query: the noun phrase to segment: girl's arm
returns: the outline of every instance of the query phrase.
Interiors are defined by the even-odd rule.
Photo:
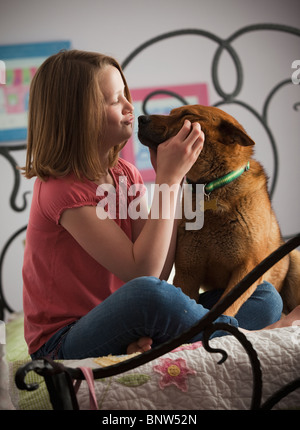
[[[164,280],[168,280],[172,270],[175,259],[175,255],[177,239],[178,220],[175,219],[174,222],[173,231],[169,249],[167,257],[164,266],[160,275],[160,279]]]
[[[64,211],[59,222],[91,256],[103,266],[125,282],[140,276],[160,276],[164,267],[169,250],[173,232],[175,209],[182,179],[197,159],[203,146],[204,136],[199,125],[186,122],[177,135],[158,146],[156,185],[173,186],[173,190],[170,194],[169,205],[169,216],[164,219],[162,202],[157,188],[154,193],[153,202],[149,216],[135,241],[133,243],[112,219],[99,219],[96,214],[96,208],[87,206]]]
[[[169,278],[174,264],[176,248],[177,238],[177,232],[180,219],[175,219],[174,222],[172,235],[171,239],[168,253],[163,269],[159,278],[163,280],[168,280]],[[140,218],[140,219],[133,221],[132,225],[133,231],[133,241],[137,238],[141,231],[144,225],[145,220]],[[154,171],[157,172],[157,152],[149,148],[151,162],[153,167]],[[180,209],[181,207],[180,195],[177,203]],[[183,182],[182,180],[181,186]],[[146,211],[146,205],[145,208]]]
[[[165,263],[159,278],[164,280],[168,280],[174,263],[176,246],[177,236],[177,232],[179,221],[178,219],[175,219],[174,222],[172,235],[168,252]],[[132,221],[132,238],[133,242],[136,240],[145,225],[146,219],[141,218]],[[146,204],[145,209],[146,211]]]

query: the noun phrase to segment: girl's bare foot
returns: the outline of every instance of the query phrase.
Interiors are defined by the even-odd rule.
[[[293,326],[300,326],[300,304],[295,309],[275,323],[272,324],[260,330],[255,330],[253,331],[240,328],[239,330],[246,333],[249,333],[257,331]],[[132,343],[127,347],[127,354],[130,354],[138,352],[144,352],[150,350],[152,343],[152,339],[148,337],[143,337]]]
[[[264,330],[287,327],[292,326],[300,326],[300,305],[299,305],[294,309],[287,315],[283,317],[278,321],[260,330],[251,330],[241,329],[242,328],[238,329],[243,332],[248,333]]]
[[[282,318],[277,322],[264,328],[265,329],[269,329],[286,327],[293,326],[300,326],[300,305],[299,305],[294,309],[287,315]]]
[[[152,339],[148,337],[143,337],[132,343],[127,347],[127,354],[133,354],[131,353],[142,352],[140,353],[147,351],[151,349],[152,341]]]

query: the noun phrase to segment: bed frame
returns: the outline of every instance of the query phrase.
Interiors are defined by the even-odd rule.
[[[212,333],[217,330],[225,330],[237,338],[249,356],[253,374],[253,385],[251,409],[270,409],[285,396],[300,387],[300,377],[283,387],[262,404],[262,373],[260,364],[256,351],[244,334],[234,327],[214,322],[249,286],[278,261],[294,249],[300,246],[300,232],[290,237],[285,237],[286,243],[279,248],[262,262],[251,272],[222,300],[217,304],[192,328],[178,337],[150,351],[118,364],[104,368],[93,369],[94,379],[105,378],[122,373],[142,365],[161,356],[187,342],[202,330],[203,334],[203,346],[209,353],[222,353],[222,358],[219,363],[223,363],[227,357],[226,351],[210,348],[209,339]],[[227,39],[223,39],[209,32],[198,29],[187,29],[166,33],[149,40],[138,47],[125,59],[122,65],[123,69],[139,54],[148,47],[169,38],[185,35],[194,35],[210,39],[218,45],[212,63],[212,83],[221,100],[214,106],[219,106],[231,103],[239,104],[249,111],[257,118],[264,128],[270,140],[274,158],[274,174],[270,188],[271,197],[276,186],[279,161],[276,146],[276,141],[267,121],[268,108],[273,97],[279,89],[292,83],[291,78],[285,80],[278,83],[267,96],[261,114],[244,101],[237,99],[243,85],[243,72],[241,62],[236,50],[232,47],[232,42],[242,35],[260,30],[282,32],[300,37],[300,29],[274,24],[261,24],[245,27],[237,31]],[[85,379],[82,371],[78,368],[74,369],[45,359],[40,359],[28,363],[17,371],[15,379],[18,389],[31,391],[39,387],[35,384],[29,384],[25,383],[25,377],[28,372],[33,371],[44,377],[53,408],[58,410],[65,409],[79,409],[72,381]],[[23,212],[26,207],[26,192],[23,196],[23,204],[20,208],[16,202],[20,186],[21,176],[14,158],[11,152],[26,149],[26,142],[18,145],[10,145],[0,146],[0,153],[8,162],[13,170],[14,178],[10,199],[10,209],[15,212]],[[220,57],[224,49],[231,56],[237,72],[237,81],[234,90],[230,93],[225,93],[221,88],[218,71]],[[26,225],[21,227],[12,235],[8,238],[1,251],[0,260],[0,320],[4,319],[4,312],[10,313],[14,311],[7,302],[4,292],[3,283],[3,268],[7,252],[11,245],[18,236],[26,230]],[[147,106],[148,96],[143,105],[143,110],[147,114]]]

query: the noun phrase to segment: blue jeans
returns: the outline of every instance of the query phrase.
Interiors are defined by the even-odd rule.
[[[117,355],[126,353],[127,346],[138,339],[145,336],[152,338],[153,342],[152,347],[159,345],[181,334],[197,323],[219,299],[223,291],[217,290],[204,293],[200,295],[200,303],[197,303],[184,294],[181,289],[153,277],[142,277],[130,281],[80,319],[69,326],[61,329],[46,342],[36,353],[32,354],[33,360],[42,356],[49,356],[56,359],[77,359],[101,356],[110,354]],[[215,322],[223,322],[250,330],[260,329],[279,320],[282,312],[282,301],[280,296],[273,286],[267,283],[262,283],[256,290],[250,298],[243,304],[235,318],[221,315]],[[193,342],[202,340],[202,332],[190,341]],[[214,333],[212,337],[221,336],[227,333],[218,331]]]

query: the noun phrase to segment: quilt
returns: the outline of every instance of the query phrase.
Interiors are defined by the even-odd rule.
[[[252,395],[253,377],[250,361],[247,353],[237,339],[229,335],[221,338],[215,338],[210,341],[210,347],[224,349],[229,354],[225,362],[219,364],[221,353],[208,353],[200,342],[182,346],[144,365],[121,374],[95,381],[95,388],[98,406],[100,410],[240,410],[250,409]],[[257,352],[261,365],[263,380],[262,403],[282,387],[300,376],[300,326],[267,330],[246,335]],[[39,389],[30,393],[17,390],[12,384],[10,390],[10,396],[15,409],[51,409],[51,404],[43,378],[31,371],[26,377],[27,382],[39,381],[40,385]],[[297,389],[275,405],[273,409],[300,409],[300,389]],[[87,367],[96,368],[108,364],[102,360],[90,358],[83,360],[67,360],[62,362],[68,367]],[[77,394],[80,409],[89,409],[90,405],[89,391],[86,382],[83,381]],[[10,380],[12,380],[15,372],[24,362],[17,360],[9,364]],[[107,357],[108,363],[118,361],[120,357]]]

